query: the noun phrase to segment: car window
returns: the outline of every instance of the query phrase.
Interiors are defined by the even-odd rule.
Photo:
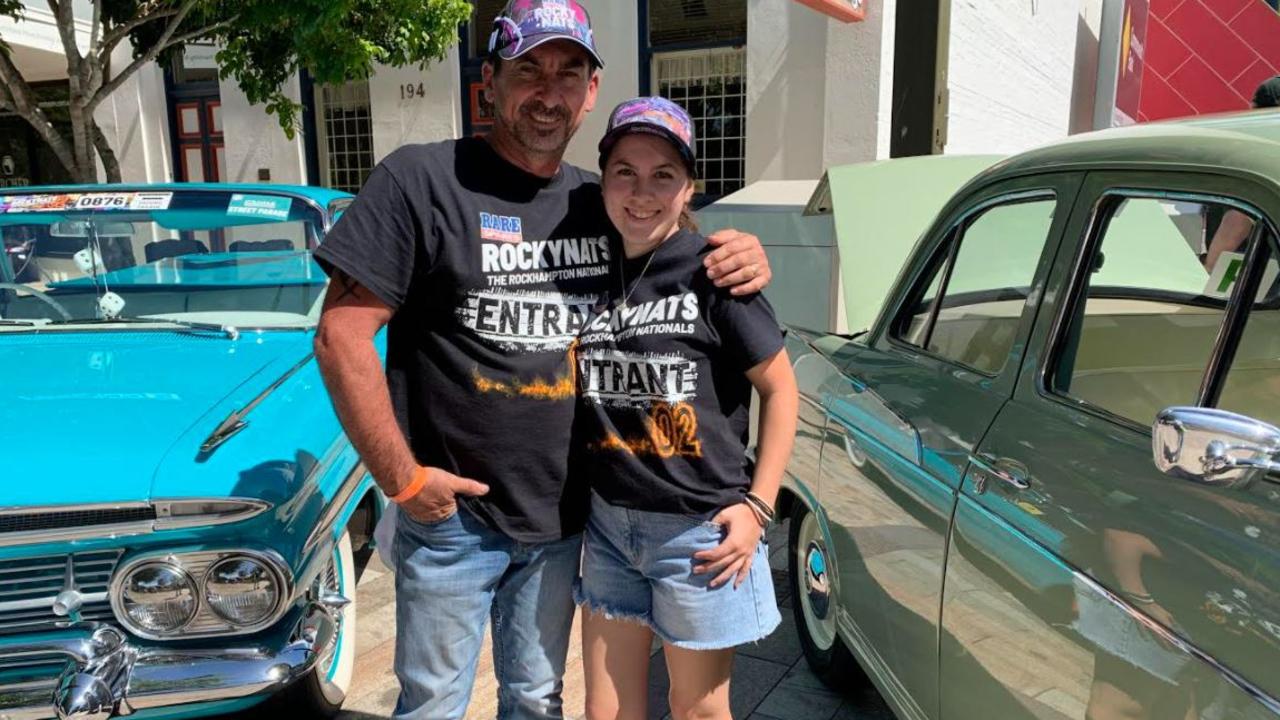
[[[998,374],[1008,358],[1052,221],[1056,202],[1051,196],[996,205],[967,222],[940,254],[929,275],[921,283],[917,301],[910,304],[895,333],[899,339],[986,374]]]
[[[1166,406],[1195,404],[1215,345],[1254,220],[1253,214],[1224,203],[1136,197],[1107,200],[1110,211],[1103,219],[1101,236],[1081,266],[1087,274],[1062,344],[1053,382],[1056,391],[1146,427]]]
[[[1275,236],[1267,232],[1265,252],[1258,259],[1265,264],[1260,285],[1249,312],[1231,364],[1225,376],[1217,407],[1242,414],[1276,425],[1280,425],[1280,259]],[[1241,252],[1223,253],[1219,263],[1225,266],[1214,275],[1219,277],[1217,288],[1225,290],[1233,283],[1242,280],[1244,273],[1244,262]]]

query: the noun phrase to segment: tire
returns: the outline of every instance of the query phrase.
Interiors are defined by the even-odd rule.
[[[331,718],[339,712],[350,688],[355,664],[357,605],[356,581],[357,565],[350,532],[345,529],[335,546],[330,564],[323,573],[322,580],[328,584],[328,590],[339,593],[351,601],[340,613],[338,631],[331,646],[322,651],[314,669],[274,698],[274,706],[287,711],[287,716]]]
[[[834,589],[830,587],[826,564],[828,556],[817,519],[802,500],[797,499],[793,504],[789,532],[789,573],[794,617],[804,656],[813,672],[826,684],[834,689],[844,692],[869,685],[868,679],[836,631],[836,601]]]

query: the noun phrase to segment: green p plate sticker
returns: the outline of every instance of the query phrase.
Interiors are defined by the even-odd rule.
[[[1220,299],[1229,299],[1236,283],[1244,272],[1244,254],[1239,252],[1224,252],[1219,257],[1205,287],[1204,296]],[[1274,260],[1269,260],[1258,291],[1259,299],[1266,296],[1280,272],[1280,266]]]
[[[231,195],[230,201],[226,213],[230,216],[255,217],[269,220],[280,221],[287,221],[292,201],[290,198],[276,196],[235,193]]]

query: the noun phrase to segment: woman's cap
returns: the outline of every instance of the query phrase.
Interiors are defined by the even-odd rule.
[[[665,138],[675,146],[686,164],[691,176],[695,175],[696,159],[694,126],[691,118],[685,109],[673,101],[657,96],[635,98],[623,102],[614,109],[609,118],[606,132],[599,145],[600,165],[603,168],[611,151],[622,136],[635,133],[650,134]]]
[[[589,15],[584,7],[575,0],[511,0],[494,21],[493,30],[489,39],[489,52],[504,60],[513,60],[543,43],[558,39],[572,41],[583,47],[598,67],[605,66],[595,47]]]

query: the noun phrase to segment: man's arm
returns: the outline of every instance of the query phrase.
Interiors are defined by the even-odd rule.
[[[724,229],[709,235],[707,239],[710,244],[718,247],[703,260],[708,276],[717,287],[729,287],[731,294],[740,296],[759,292],[769,284],[772,275],[768,259],[757,236],[731,229]]]
[[[339,419],[353,445],[380,488],[389,496],[397,495],[412,483],[418,464],[395,418],[382,363],[374,344],[374,337],[390,320],[394,311],[351,277],[335,268],[326,296],[314,344],[316,358]],[[456,511],[455,494],[481,495],[488,491],[485,485],[430,467],[426,486],[414,497],[402,503],[405,510],[418,519],[429,522],[443,519]]]

